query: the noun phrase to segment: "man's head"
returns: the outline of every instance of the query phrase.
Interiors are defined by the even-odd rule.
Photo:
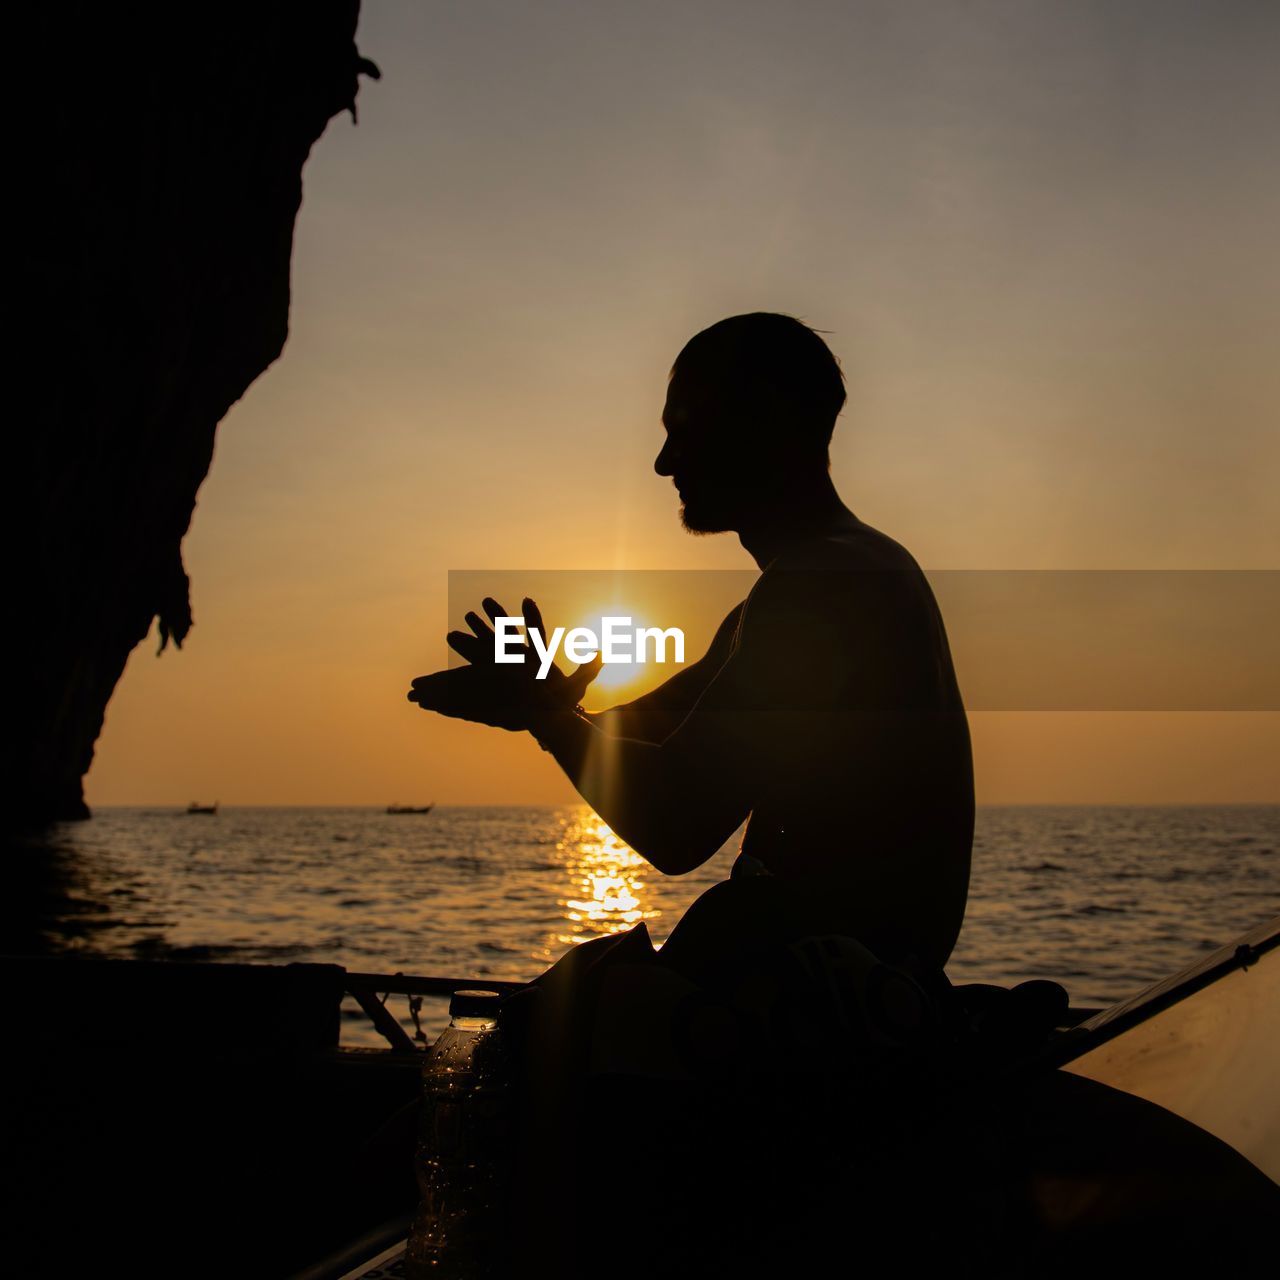
[[[828,447],[834,424],[846,398],[840,366],[820,336],[800,321],[780,314],[757,312],[727,318],[695,335],[679,354],[671,371],[663,421],[668,437],[654,464],[658,474],[673,477],[682,501],[681,516],[686,528],[695,532],[716,532],[742,528],[762,519],[782,488],[828,468]]]

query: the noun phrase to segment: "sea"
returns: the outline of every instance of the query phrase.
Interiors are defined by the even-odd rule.
[[[436,806],[429,814],[394,815],[372,808],[223,808],[214,816],[160,808],[99,808],[91,821],[60,826],[47,839],[70,872],[61,905],[45,923],[47,949],[103,956],[222,963],[327,962],[355,971],[483,980],[529,980],[581,941],[646,923],[655,944],[663,941],[692,900],[730,872],[738,836],[698,870],[676,879],[656,872],[585,805],[540,808]],[[1167,976],[1280,913],[1280,806],[1114,807],[980,807],[966,922],[947,971],[953,982],[1013,983],[1042,976],[1062,982],[1076,1006],[1107,1006]],[[384,1042],[350,999],[343,1008],[342,1043],[374,1047]],[[445,1001],[429,999],[418,1017],[430,1037],[448,1020]],[[413,1032],[407,997],[391,995],[387,1007]]]

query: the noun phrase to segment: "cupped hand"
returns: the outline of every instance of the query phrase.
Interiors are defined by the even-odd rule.
[[[599,654],[567,676],[552,663],[544,679],[538,679],[539,658],[527,636],[521,644],[509,643],[507,653],[524,657],[522,662],[497,663],[494,630],[477,612],[469,611],[464,617],[471,632],[449,631],[446,641],[468,664],[415,678],[407,698],[425,710],[513,731],[527,729],[549,710],[575,706],[602,666]],[[536,602],[526,598],[522,603],[527,632],[535,628],[543,635],[547,634]],[[510,615],[495,599],[486,597],[481,605],[491,621]]]

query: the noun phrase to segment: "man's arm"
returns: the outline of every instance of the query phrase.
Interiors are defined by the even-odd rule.
[[[702,865],[748,816],[750,805],[746,793],[718,787],[713,779],[681,768],[675,753],[664,744],[608,735],[588,718],[560,705],[542,708],[528,730],[545,750],[551,753],[586,802],[628,843],[664,874],[679,875]]]
[[[449,632],[448,642],[468,663],[414,678],[408,698],[425,710],[513,731],[530,730],[554,755],[582,795],[623,838],[667,874],[681,874],[709,858],[745,818],[750,807],[742,778],[724,769],[730,752],[713,748],[704,751],[699,768],[692,768],[670,747],[672,722],[687,726],[719,677],[721,693],[729,687],[723,676],[736,641],[738,620],[744,615],[745,601],[724,620],[705,658],[665,684],[639,714],[628,717],[635,726],[643,716],[649,730],[668,745],[608,733],[573,707],[599,663],[586,664],[572,675],[545,681],[535,679],[536,663],[495,664],[495,634],[476,612],[465,615],[471,632]],[[497,601],[487,597],[482,605],[491,620],[509,614]],[[545,633],[535,601],[524,600],[524,615]],[[612,719],[611,728],[626,728],[626,713]]]
[[[726,620],[730,651],[675,730],[656,743],[609,734],[573,709],[574,699],[562,697],[534,678],[530,663],[501,666],[492,663],[493,638],[476,615],[467,615],[475,635],[450,634],[450,642],[471,664],[417,678],[408,697],[424,709],[512,730],[528,729],[551,752],[580,793],[617,833],[665,874],[682,874],[710,858],[748,816],[782,753],[795,749],[778,717],[799,701],[826,701],[841,685],[840,639],[831,626],[831,610],[823,592],[808,600],[803,594],[810,584],[766,570],[741,608],[741,620],[736,629]],[[506,614],[497,601],[484,601],[491,618]]]
[[[823,603],[799,598],[809,584],[790,576],[765,573],[742,606],[741,627],[730,631],[730,651],[678,726],[659,743],[606,735],[596,724],[563,705],[542,704],[529,725],[530,732],[556,759],[582,796],[622,838],[666,874],[683,874],[712,856],[747,817],[759,797],[770,754],[786,747],[777,741],[778,712],[785,714],[798,695],[823,702],[839,688],[842,638],[828,624]]]

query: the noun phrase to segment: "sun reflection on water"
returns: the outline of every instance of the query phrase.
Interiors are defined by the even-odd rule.
[[[564,923],[554,940],[562,945],[585,942],[596,936],[618,933],[662,914],[646,891],[650,865],[619,838],[599,816],[585,808],[578,814],[567,817],[556,849],[570,879],[566,896],[560,900]]]

